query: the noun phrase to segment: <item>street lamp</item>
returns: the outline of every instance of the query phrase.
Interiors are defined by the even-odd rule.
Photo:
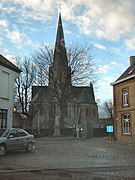
[[[16,111],[16,107],[14,107],[13,110],[14,114]]]

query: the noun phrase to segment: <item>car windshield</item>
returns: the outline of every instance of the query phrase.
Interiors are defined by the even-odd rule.
[[[8,133],[9,135],[10,130],[9,129],[5,131],[1,136],[2,137],[7,137]]]

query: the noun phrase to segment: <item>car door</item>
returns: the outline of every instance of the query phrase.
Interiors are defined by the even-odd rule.
[[[19,149],[20,143],[19,139],[19,135],[17,129],[11,129],[9,134],[7,138],[7,147],[10,151],[11,150]]]
[[[18,129],[18,133],[20,137],[19,138],[20,149],[26,149],[27,146],[28,136],[23,129]]]

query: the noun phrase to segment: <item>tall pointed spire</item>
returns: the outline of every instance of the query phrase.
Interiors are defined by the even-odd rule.
[[[61,15],[61,13],[59,13],[59,17],[58,26],[56,39],[56,43],[55,47],[56,47],[60,49],[61,48],[65,48],[65,43],[63,29]]]
[[[62,23],[61,12],[59,12],[59,17],[58,24],[57,33],[55,45],[54,58],[54,65],[61,66],[65,65],[68,66],[67,59],[66,50],[64,36],[63,28]]]
[[[65,44],[64,35],[62,23],[61,13],[59,13],[59,17],[58,22],[57,32],[55,46],[53,61],[53,63],[52,67],[49,68],[49,83],[50,87],[55,87],[56,84],[61,86],[60,88],[66,84],[68,86],[72,85],[71,84],[71,68],[68,66],[68,62],[67,57]]]

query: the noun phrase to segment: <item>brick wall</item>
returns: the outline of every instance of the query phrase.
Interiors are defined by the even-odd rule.
[[[131,79],[126,81],[119,84],[114,85],[114,120],[115,132],[115,136],[117,140],[130,142],[131,141],[135,141],[135,79],[133,78]],[[122,132],[122,125],[121,118],[122,114],[127,114],[125,113],[130,114],[131,124],[131,135],[123,135]],[[129,101],[128,106],[125,106],[125,108],[122,104],[122,91],[124,88],[128,89],[128,97]]]

